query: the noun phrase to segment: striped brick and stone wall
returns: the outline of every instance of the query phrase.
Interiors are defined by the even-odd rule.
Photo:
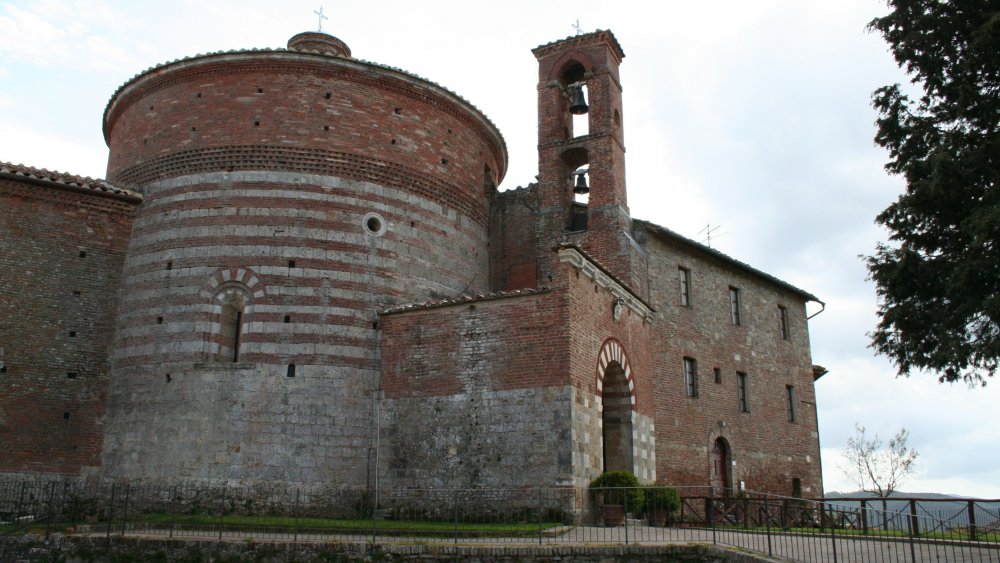
[[[289,50],[239,52],[200,56],[170,63],[137,76],[114,95],[105,114],[105,133],[111,148],[108,176],[143,191],[146,199],[136,218],[124,272],[124,295],[114,350],[104,465],[106,475],[120,477],[273,480],[322,484],[332,479],[351,485],[366,484],[373,466],[373,395],[379,384],[379,311],[393,305],[486,290],[489,283],[489,197],[507,165],[502,136],[478,110],[440,86],[394,69],[350,59],[340,43],[326,52],[300,50],[336,40],[321,34],[309,34],[308,43],[292,39]]]
[[[0,472],[25,473],[50,473],[87,476],[96,474],[100,462],[108,378],[108,353],[112,342],[114,316],[133,212],[140,201],[139,195],[96,180],[0,162],[0,368]]]
[[[539,290],[523,290],[393,308],[383,314],[382,370],[383,406],[381,454],[383,474],[379,482],[391,486],[503,487],[573,485],[583,489],[604,470],[603,410],[622,408],[629,423],[625,456],[628,468],[647,482],[655,480],[655,442],[649,351],[643,339],[649,334],[652,310],[578,248],[569,246],[547,256],[553,261],[553,286]],[[615,365],[624,370],[629,383],[621,397],[603,393],[604,372]]]

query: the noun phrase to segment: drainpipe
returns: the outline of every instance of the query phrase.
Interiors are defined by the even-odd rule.
[[[807,316],[807,321],[825,311],[826,306],[824,302],[817,299],[813,300],[821,305],[821,309],[811,315]]]

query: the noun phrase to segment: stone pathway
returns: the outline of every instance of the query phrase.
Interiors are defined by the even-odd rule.
[[[571,527],[548,531],[541,536],[525,537],[453,537],[390,536],[380,535],[376,543],[393,544],[417,543],[424,544],[490,547],[549,547],[586,546],[704,544],[750,551],[782,560],[813,562],[935,563],[940,562],[973,563],[1000,563],[1000,545],[963,542],[910,542],[906,539],[881,539],[869,537],[789,534],[748,532],[722,529],[652,528],[644,525],[625,528]],[[125,532],[125,537],[159,539],[169,536],[185,540],[231,541],[290,542],[310,543],[322,542],[371,543],[371,534],[288,533],[284,532],[236,531],[186,530],[162,529],[130,529]],[[122,536],[120,529],[112,536]],[[100,533],[90,533],[94,536],[105,535]]]

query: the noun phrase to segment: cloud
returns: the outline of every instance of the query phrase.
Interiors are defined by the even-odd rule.
[[[60,63],[73,55],[67,30],[54,24],[47,15],[43,15],[30,8],[26,9],[10,4],[4,4],[4,13],[0,18],[0,54],[6,60],[23,60],[34,65],[45,66]],[[66,4],[52,3],[44,3],[50,7],[65,8]],[[61,16],[65,9],[56,9],[52,15]],[[36,9],[41,7],[40,3],[31,7]]]

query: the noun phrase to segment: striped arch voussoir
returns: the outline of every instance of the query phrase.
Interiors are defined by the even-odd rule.
[[[221,295],[220,288],[226,285],[239,285],[244,286],[251,297],[256,300],[265,296],[265,287],[260,278],[254,271],[248,268],[224,268],[215,272],[200,291],[201,296],[210,300],[217,298]]]
[[[623,369],[628,386],[632,408],[635,409],[636,404],[635,385],[629,360],[626,352],[623,346],[615,339],[608,339],[602,346],[598,356],[598,360],[596,373],[597,393],[598,396],[603,396],[603,387],[606,370],[611,363],[618,363]]]

